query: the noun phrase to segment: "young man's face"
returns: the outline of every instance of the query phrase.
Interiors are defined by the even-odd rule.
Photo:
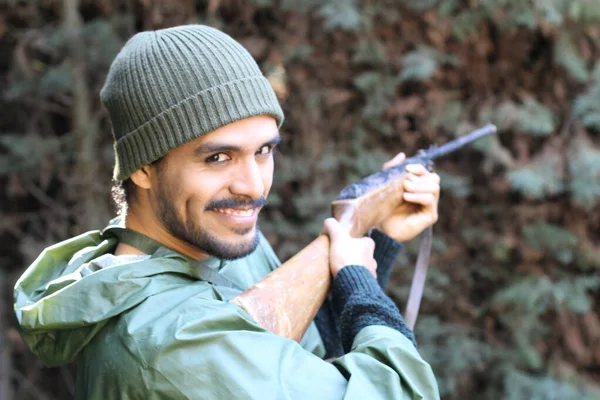
[[[258,244],[257,221],[258,213],[264,205],[272,184],[274,163],[272,151],[280,139],[275,118],[267,116],[256,116],[232,123],[170,151],[158,165],[152,179],[151,206],[158,220],[174,236],[218,258],[233,259],[245,256],[254,250]]]

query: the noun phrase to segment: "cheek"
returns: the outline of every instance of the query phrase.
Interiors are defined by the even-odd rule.
[[[180,173],[169,176],[170,184],[165,186],[163,193],[172,199],[172,203],[179,215],[185,219],[191,216],[198,216],[205,206],[210,200],[210,189],[213,185],[209,179],[189,169]]]
[[[190,168],[179,178],[183,181],[179,184],[185,188],[184,197],[184,202],[185,212],[196,218],[203,218],[207,215],[204,214],[207,205],[216,200],[220,200],[229,197],[229,186],[230,178],[225,170],[219,171],[202,169],[194,170]]]
[[[200,176],[190,176],[186,185],[185,194],[186,202],[189,206],[193,206],[196,211],[199,206],[203,210],[206,205],[217,197],[222,188],[223,180],[215,179],[214,177]]]
[[[265,188],[265,197],[267,196],[270,191],[271,187],[272,187],[274,170],[274,163],[272,157],[271,159],[267,164],[264,169],[262,175],[263,184]]]
[[[157,183],[160,185],[159,193],[162,205],[168,204],[170,208],[180,216],[185,212],[184,207],[185,189],[181,183],[181,180],[165,174],[161,178]]]

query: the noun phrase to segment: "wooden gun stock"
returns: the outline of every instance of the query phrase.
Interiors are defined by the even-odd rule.
[[[331,277],[329,265],[329,238],[325,235],[321,235],[296,255],[256,284],[230,301],[241,307],[263,327],[274,333],[296,341],[300,340],[318,311],[327,295],[331,284]],[[384,185],[358,198],[349,200],[337,200],[332,203],[332,214],[340,223],[348,228],[351,236],[361,237],[391,214],[402,201],[404,174],[401,174]]]

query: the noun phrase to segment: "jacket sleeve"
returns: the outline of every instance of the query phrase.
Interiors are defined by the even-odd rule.
[[[137,345],[140,364],[145,366],[148,393],[143,397],[155,399],[328,399],[439,399],[437,385],[430,366],[422,359],[411,342],[400,332],[385,326],[367,326],[356,335],[350,352],[331,363],[325,361],[305,350],[297,343],[265,331],[237,306],[209,299],[189,299],[197,303],[192,312],[188,301],[185,315],[169,314],[173,322],[160,335],[160,343]]]

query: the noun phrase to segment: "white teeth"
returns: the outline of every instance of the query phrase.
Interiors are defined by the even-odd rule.
[[[218,212],[231,215],[242,216],[252,216],[254,212],[254,209],[245,210],[227,209],[216,209]]]

